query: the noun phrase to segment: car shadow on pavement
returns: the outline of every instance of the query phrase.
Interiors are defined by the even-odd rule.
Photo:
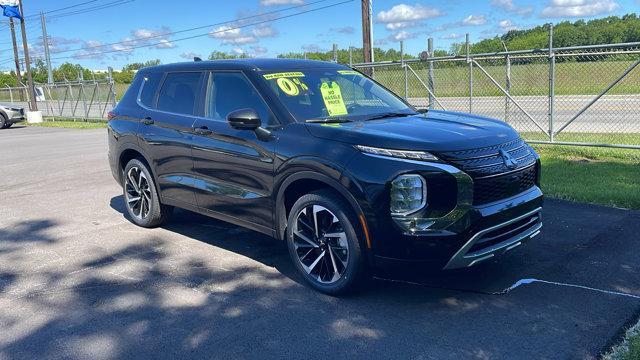
[[[231,224],[182,209],[176,209],[171,219],[162,228],[185,236],[192,239],[245,256],[275,269],[295,282],[305,285],[304,280],[300,278],[291,262],[285,244],[266,235]],[[517,275],[510,271],[506,271],[499,262],[492,262],[472,268],[446,271],[415,266],[407,266],[403,264],[399,266],[375,271],[374,276],[375,280],[371,282],[369,287],[375,287],[377,292],[381,286],[389,291],[397,290],[418,286],[427,291],[432,291],[436,289],[472,292],[491,294],[507,287],[517,279]],[[111,198],[110,206],[121,214],[130,221],[124,206],[124,201],[122,195]],[[492,273],[509,273],[513,275],[505,281],[496,278]]]

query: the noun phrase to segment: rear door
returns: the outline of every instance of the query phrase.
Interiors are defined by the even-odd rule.
[[[272,198],[273,184],[275,137],[258,137],[254,131],[233,129],[228,123],[225,117],[232,111],[247,108],[256,110],[262,121],[262,126],[268,128],[277,125],[275,118],[257,90],[241,71],[216,71],[209,74],[205,86],[207,95],[204,104],[204,117],[197,119],[194,125],[193,154],[195,175],[198,179],[196,183],[196,195],[198,206],[222,216],[225,220],[253,228],[267,233],[273,226],[273,212],[274,206]]]
[[[201,110],[200,102],[201,96],[201,83],[204,72],[170,72],[163,75],[158,91],[145,104],[143,99],[145,98],[144,87],[140,97],[147,111],[147,116],[142,120],[141,131],[141,145],[152,160],[155,173],[162,198],[189,205],[196,205],[195,195],[193,189],[193,165],[191,143],[193,139],[192,130],[196,116]]]

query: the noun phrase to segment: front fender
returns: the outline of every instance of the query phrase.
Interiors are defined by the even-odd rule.
[[[276,234],[278,239],[284,239],[287,222],[286,211],[284,200],[284,195],[288,187],[295,182],[299,180],[309,179],[321,182],[325,184],[343,196],[351,206],[355,214],[359,219],[363,214],[365,223],[363,226],[366,226],[366,214],[367,204],[366,195],[363,189],[355,178],[343,167],[339,165],[318,157],[306,156],[290,159],[279,167],[275,178],[274,186],[276,197]],[[365,233],[369,230],[364,229]],[[368,241],[366,245],[370,245]]]

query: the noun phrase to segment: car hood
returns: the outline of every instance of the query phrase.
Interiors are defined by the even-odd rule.
[[[327,124],[308,123],[307,127],[312,135],[320,138],[353,144],[400,150],[422,150],[436,152],[464,150],[496,145],[518,138],[518,134],[512,127],[501,121],[474,115],[461,113],[430,110],[427,114],[423,114],[407,117],[389,118],[377,120]]]

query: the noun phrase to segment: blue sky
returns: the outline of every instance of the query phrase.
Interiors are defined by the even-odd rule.
[[[264,57],[275,57],[278,53],[329,50],[334,42],[340,47],[361,46],[360,0],[355,0],[316,11],[314,9],[339,3],[345,0],[192,0],[175,1],[163,0],[55,0],[23,0],[26,16],[45,11],[48,18],[47,25],[54,65],[69,61],[94,69],[105,69],[108,65],[118,69],[127,63],[159,58],[163,63],[188,60],[195,56],[205,57],[214,50]],[[405,40],[405,50],[416,55],[426,47],[426,38],[433,36],[436,48],[448,49],[453,42],[464,41],[464,33],[470,33],[472,42],[501,34],[511,29],[524,29],[544,23],[638,12],[640,8],[640,0],[479,0],[475,1],[453,0],[417,1],[387,0],[373,0],[374,26],[374,38],[377,46],[384,48],[399,48],[398,40]],[[42,57],[42,35],[38,16],[27,17],[28,42],[34,57]],[[6,25],[0,25],[0,69],[12,69],[11,33]],[[172,33],[195,27],[203,27],[197,30]]]

